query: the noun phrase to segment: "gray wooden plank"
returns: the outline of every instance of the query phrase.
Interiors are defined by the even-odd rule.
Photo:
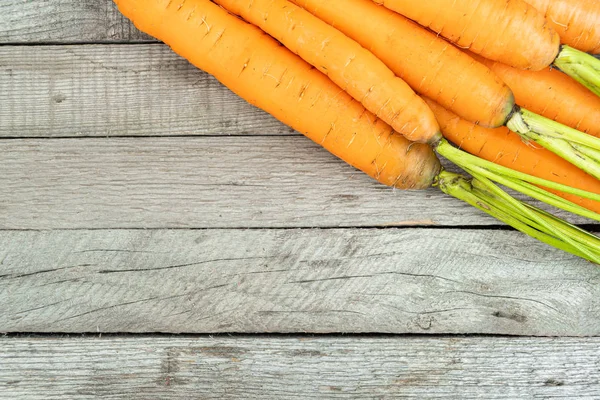
[[[391,398],[422,399],[596,399],[600,397],[600,339],[550,338],[545,339],[454,337],[430,338],[407,337],[371,338],[367,337],[329,338],[299,337],[195,337],[74,338],[0,338],[0,399],[139,399],[158,398],[181,399],[387,399]]]
[[[495,220],[434,188],[424,191],[399,191],[386,187],[344,163],[306,138],[300,136],[274,137],[259,137],[93,138],[77,139],[17,139],[0,141],[0,229],[123,228],[299,227],[495,224]]]
[[[0,140],[0,229],[194,228],[251,228],[274,227],[441,226],[497,225],[498,221],[462,202],[444,194],[436,188],[420,191],[401,191],[386,187],[341,161],[303,136],[205,137],[172,137],[37,139]],[[590,220],[559,212],[555,213],[577,223],[586,223]]]
[[[230,91],[209,75],[197,69],[162,44],[121,45],[48,46],[0,46],[0,137],[26,137],[121,136],[209,135],[294,134],[292,130],[265,113],[250,105]]]
[[[197,69],[160,43],[132,45],[32,46],[0,46],[0,137],[155,136],[182,135],[299,135],[266,113],[250,105],[227,89],[211,76]]]
[[[113,42],[151,40],[153,39],[140,32],[125,18],[118,11],[112,0],[99,1],[93,0],[67,1],[39,1],[3,0],[0,4],[0,43],[34,43],[39,42],[66,43],[89,42]]]
[[[20,138],[24,137],[131,136],[224,135],[299,136],[294,132],[268,115],[243,101],[206,74],[197,70],[159,44],[124,46],[16,46],[0,47],[0,74],[7,77],[0,81],[0,118],[0,137]],[[24,228],[29,216],[39,220],[40,225],[26,225],[30,228],[103,227],[140,227],[130,222],[131,203],[121,208],[116,217],[118,224],[95,226],[97,222],[109,224],[112,217],[99,208],[85,220],[71,214],[71,218],[45,211],[40,217],[35,211],[58,205],[48,205],[48,198],[60,198],[51,193],[38,193],[21,174],[34,171],[25,164],[39,161],[24,151],[16,177],[12,182],[7,209],[29,205],[20,196],[43,198],[44,206],[34,202],[35,207],[10,215],[6,228]],[[493,221],[456,202],[442,200],[441,206],[451,206],[443,212],[433,208],[433,217],[420,205],[416,214],[412,208],[414,199],[422,200],[422,194],[403,194],[409,207],[401,212],[411,216],[390,223],[444,223],[449,219],[455,224],[489,223]],[[155,224],[149,226],[145,220],[142,226],[165,227],[181,226],[179,220],[190,221],[194,227],[201,226],[198,215],[190,220],[175,207],[172,214],[159,209],[159,216],[151,215]],[[59,173],[51,178],[68,186],[58,185],[52,189],[81,192],[81,187],[98,189],[93,182],[63,182],[75,179],[70,173],[50,168],[35,176],[45,179],[44,174]],[[224,219],[220,215],[210,226],[248,226],[245,220],[249,216],[257,223],[262,222],[246,212],[247,203],[257,204],[254,197],[232,196],[242,206],[239,225],[229,221],[222,225]],[[291,201],[306,210],[301,203],[295,203],[301,195],[287,197],[285,193],[272,194],[262,202],[261,217],[272,218],[270,214],[263,215],[264,208],[271,209],[270,199]],[[372,190],[362,203],[387,215],[386,205],[371,200]],[[240,139],[234,148],[264,146],[266,141],[256,142]],[[277,214],[276,218],[289,218],[310,223],[296,208],[293,215]],[[256,149],[255,159],[281,164],[283,158],[263,157]],[[343,211],[332,222],[319,218],[320,224],[349,225],[338,220],[345,215]],[[391,221],[386,217],[356,224],[387,224]],[[144,216],[152,207],[145,208],[139,197],[134,210],[145,209]],[[352,214],[364,215],[366,209],[357,209],[354,201]],[[82,199],[70,197],[65,203],[59,203],[58,208]],[[318,214],[331,203],[328,198],[325,204],[316,205]],[[72,142],[86,147],[95,146],[98,142]],[[231,142],[214,142],[209,147],[229,146]],[[79,205],[72,208],[68,210],[77,210],[83,216],[89,215]],[[237,163],[238,155],[230,152],[231,160],[224,164]],[[221,198],[212,193],[207,201],[214,203]],[[45,218],[54,218],[60,225],[46,224]],[[168,189],[163,181],[162,188],[176,194],[181,188]],[[316,174],[322,177],[330,168],[326,166]],[[425,195],[440,199],[442,194],[430,192]],[[201,209],[203,218],[215,215]],[[10,143],[3,146],[9,149],[21,146]],[[42,147],[38,141],[25,148]],[[287,158],[288,162],[297,163],[299,158]],[[315,193],[322,188],[313,187],[307,190]],[[206,157],[211,162],[223,162],[212,157]],[[341,198],[356,198],[351,195],[344,193]],[[104,193],[94,195],[100,199],[106,197]],[[295,140],[285,139],[286,143],[299,143]],[[331,183],[331,176],[321,182]],[[85,225],[92,218],[94,225]],[[221,173],[222,178],[234,179]],[[463,217],[463,210],[471,216]],[[264,169],[258,174],[264,178]],[[133,147],[146,145],[141,142]],[[585,222],[579,218],[572,221]]]
[[[126,230],[0,231],[0,332],[166,332],[177,333],[246,332],[319,332],[463,333],[589,336],[600,335],[600,271],[596,266],[509,231],[410,228],[406,229]]]

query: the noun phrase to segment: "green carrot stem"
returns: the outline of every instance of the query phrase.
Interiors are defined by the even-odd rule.
[[[495,183],[501,184],[524,194],[565,210],[600,221],[600,214],[587,209],[547,191],[545,186],[568,193],[576,194],[599,201],[600,195],[575,189],[568,186],[541,179],[506,168],[467,153],[453,146],[443,138],[436,146],[436,151],[471,175],[474,179],[468,180],[460,175],[444,171],[439,174],[437,184],[441,190],[470,204],[522,232],[547,244],[596,263],[600,264],[600,239],[577,227],[542,210],[514,198],[499,187]]]
[[[570,225],[566,227],[562,224],[563,220],[543,210],[534,207],[528,204],[524,203],[526,206],[535,208],[538,213],[544,214],[547,218],[546,220],[554,226],[561,231],[565,229],[573,234],[576,239],[581,243],[586,245],[596,253],[600,256],[600,248],[597,247],[597,243],[598,237],[574,225]]]
[[[477,175],[483,177],[553,206],[564,210],[593,220],[600,221],[600,214],[572,202],[546,190],[546,188],[553,189],[598,201],[600,201],[600,195],[566,186],[518,172],[469,154],[453,146],[445,140],[441,140],[436,147],[437,152],[472,175]]]
[[[596,201],[600,201],[600,194],[594,193],[544,179],[520,172],[477,157],[455,147],[443,138],[435,147],[437,153],[441,155],[456,165],[462,168],[478,166],[496,174],[547,188],[578,196],[584,198]]]
[[[542,230],[563,240],[583,253],[587,255],[587,259],[596,262],[600,261],[600,239],[577,227],[546,212],[528,204],[521,202],[514,198],[484,177],[475,175],[478,186],[482,186],[498,198],[502,204],[507,204],[512,208],[514,213],[522,215],[535,221],[537,226],[540,226]]]
[[[550,218],[543,212],[537,210],[533,207],[524,204],[508,195],[486,178],[471,181],[460,175],[443,170],[439,175],[438,185],[443,192],[466,202],[502,221],[512,226],[516,229],[534,238],[554,247],[596,263],[600,263],[600,255],[596,253],[600,247],[600,239],[596,239],[597,243],[580,243],[584,240],[578,237],[579,232],[567,229],[571,225],[564,221],[554,218]],[[561,225],[561,229],[556,229],[557,225]],[[471,183],[477,181],[477,186]]]
[[[520,131],[524,131],[524,133],[532,132],[546,137],[566,140],[570,143],[578,143],[597,150],[600,150],[600,139],[542,116],[523,108],[517,107],[512,116],[507,123],[512,125]]]
[[[573,244],[567,243],[571,248],[571,252],[579,256],[586,255],[586,259],[597,257],[600,258],[600,254],[594,247],[593,242],[586,241],[585,230],[583,233],[576,230],[559,229],[555,226],[549,231],[548,224],[563,224],[566,222],[530,205],[526,203],[517,202],[518,206],[522,204],[530,208],[534,212],[530,215],[523,212],[511,202],[507,202],[490,193],[488,186],[490,182],[483,182],[477,179],[472,179],[472,186],[486,197],[492,197],[496,200],[493,206],[508,217],[514,219],[513,215],[519,215],[518,219],[519,223],[526,226],[530,236],[533,231],[536,236],[545,235],[546,242],[552,246],[553,241],[566,242],[555,237],[557,231],[572,236]],[[511,226],[516,226],[508,219],[504,220]],[[540,217],[544,222],[540,223]],[[543,233],[543,232],[550,232],[550,234]],[[522,228],[516,228],[522,231]],[[577,237],[581,235],[581,238]]]
[[[491,197],[495,199],[494,207],[507,215],[521,215],[520,221],[530,227],[540,232],[544,232],[544,227],[538,223],[535,219],[532,219],[522,213],[510,203],[505,202],[490,192],[485,183],[484,183],[476,179],[472,179],[471,183],[474,189],[478,190],[487,197]]]
[[[473,184],[474,181],[457,174],[446,171],[442,171],[439,176],[438,187],[445,193],[450,195],[471,205],[501,221],[506,223],[538,240],[542,241],[562,250],[566,250],[563,243],[559,240],[550,235],[548,235],[535,227],[532,221],[522,218],[513,210],[509,209],[501,202],[487,191],[477,190]]]
[[[509,129],[518,134],[526,141],[533,141],[537,143],[575,165],[600,180],[600,139],[571,128],[551,120],[538,115],[522,108],[517,108],[506,125]]]
[[[477,174],[485,177],[493,181],[510,188],[518,192],[553,206],[572,213],[600,222],[600,214],[578,205],[572,202],[536,186],[523,181],[513,179],[492,173],[481,167],[474,167],[465,169],[471,175]]]
[[[586,87],[600,97],[600,60],[586,53],[563,44],[558,55],[553,64],[559,69]]]

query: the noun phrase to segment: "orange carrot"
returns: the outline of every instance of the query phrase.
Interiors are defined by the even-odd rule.
[[[425,98],[437,117],[445,137],[460,148],[474,155],[512,169],[555,182],[575,187],[584,190],[600,194],[600,181],[585,173],[571,164],[545,149],[526,144],[517,136],[504,127],[494,129],[484,128],[462,119],[429,99]],[[560,196],[595,212],[600,212],[600,202],[586,199],[554,190],[550,190]]]
[[[174,51],[214,76],[240,96],[301,132],[336,155],[384,184],[405,189],[421,189],[430,186],[439,169],[439,164],[430,146],[412,144],[374,116],[321,73],[283,47],[259,29],[240,20],[209,0],[188,0],[184,3],[165,0],[116,0],[121,12],[132,19],[137,27],[170,45]]]
[[[325,74],[335,83],[364,105],[369,110],[412,141],[434,143],[442,137],[434,115],[420,97],[416,95],[409,85],[399,78],[381,61],[370,52],[338,30],[287,0],[212,0],[229,11],[240,16],[272,36],[293,52]]]
[[[548,25],[543,15],[522,0],[428,0],[424,1],[406,0],[372,0],[402,14],[454,42],[459,46],[468,49],[489,59],[502,62],[521,69],[540,70],[552,64],[558,55],[560,42],[558,34]]]
[[[466,119],[488,127],[497,127],[505,123],[514,106],[514,98],[509,88],[491,71],[439,37],[410,20],[384,7],[376,5],[370,0],[290,0],[358,42],[384,62],[395,74],[404,80],[417,92],[432,99]]]
[[[562,42],[582,51],[594,54],[600,53],[600,1],[596,0],[525,0],[525,1],[544,14],[549,23],[560,36]]]
[[[503,123],[527,141],[535,141],[587,172],[600,179],[600,140],[571,128],[543,118],[521,107],[514,107],[513,94],[489,69],[452,47],[434,35],[422,33],[414,24],[407,24],[405,19],[366,0],[292,0],[325,21],[335,26],[373,52],[418,92],[425,93],[464,118],[489,127],[496,127]],[[429,7],[429,2],[413,3],[416,8],[422,3],[424,8]],[[470,80],[479,86],[467,84]],[[536,11],[525,4],[532,12]],[[430,0],[435,3],[441,0]]]
[[[174,51],[214,76],[236,93],[307,136],[333,153],[386,185],[411,189],[423,189],[435,183],[441,190],[467,202],[543,242],[600,264],[600,239],[518,201],[493,184],[485,169],[489,162],[475,158],[453,147],[443,138],[436,145],[437,152],[464,168],[471,166],[480,173],[471,181],[454,173],[441,170],[439,162],[428,145],[411,143],[373,115],[321,73],[257,28],[242,21],[208,0],[115,0],[122,13],[131,19],[138,28],[170,45]],[[522,183],[533,182],[533,177],[515,176],[511,170],[495,170],[489,172],[506,180],[509,187],[519,185],[531,193]],[[600,216],[565,202],[558,202],[563,208],[600,220]],[[535,192],[531,195],[557,204],[556,198],[544,193]],[[557,188],[556,183],[546,182],[550,187]],[[560,186],[569,192],[576,189]]]
[[[550,68],[540,71],[528,71],[516,69],[501,63],[489,60],[474,54],[470,55],[488,67],[500,77],[512,90],[518,104],[538,114],[600,138],[600,98],[589,91],[567,76],[556,69]]]

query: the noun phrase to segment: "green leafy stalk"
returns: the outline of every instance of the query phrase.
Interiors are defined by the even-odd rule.
[[[446,171],[442,171],[439,175],[437,184],[443,192],[466,202],[528,235],[547,244],[595,263],[600,264],[600,239],[572,225],[528,204],[523,203],[509,195],[486,178],[477,175],[471,180],[457,174]]]
[[[496,164],[467,153],[453,146],[445,140],[441,140],[436,147],[436,151],[453,163],[474,176],[476,174],[508,187],[519,192],[546,203],[569,212],[595,220],[600,222],[600,214],[592,211],[547,191],[546,189],[551,189],[600,202],[600,195],[525,174]]]
[[[526,203],[523,203],[514,198],[494,184],[486,178],[475,174],[474,177],[477,184],[473,187],[482,187],[490,192],[512,209],[515,215],[520,215],[528,220],[536,222],[534,223],[541,231],[548,232],[584,254],[591,260],[596,259],[600,259],[600,239],[581,229]]]
[[[443,139],[435,146],[437,152],[457,165],[463,168],[469,166],[469,167],[478,166],[486,169],[493,173],[507,176],[537,185],[597,201],[600,201],[600,194],[590,192],[537,177],[514,170],[483,159],[479,157],[470,154],[451,145],[447,140]]]
[[[595,220],[600,222],[600,214],[596,213],[546,190],[552,189],[590,199],[600,202],[600,195],[573,188],[512,170],[464,152],[443,139],[435,147],[437,152],[470,174],[474,179],[468,179],[460,175],[443,170],[438,176],[437,185],[444,192],[464,201],[489,214],[501,221],[530,236],[552,246],[596,263],[600,264],[600,238],[593,235],[547,212],[516,199],[496,185],[502,185],[561,209]]]
[[[600,180],[600,139],[561,124],[541,116],[522,108],[517,108],[509,120],[506,125],[509,129],[518,134],[526,141],[531,141],[535,142],[558,155],[596,178]]]
[[[600,249],[594,247],[594,244],[598,238],[590,233],[578,227],[573,225],[568,225],[566,229],[576,234],[579,241],[589,246],[593,249],[600,254]],[[525,204],[528,207],[536,209],[538,212],[543,214],[548,217],[548,221],[553,224],[556,229],[563,230],[562,220],[551,214],[543,210],[537,209],[531,205]]]
[[[600,97],[600,60],[586,53],[568,46],[563,45],[558,55],[553,64],[559,69],[586,87]]]

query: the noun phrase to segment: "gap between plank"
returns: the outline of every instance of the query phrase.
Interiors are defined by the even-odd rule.
[[[417,225],[368,226],[322,226],[318,227],[306,226],[296,226],[292,227],[286,226],[252,227],[180,227],[146,228],[124,228],[120,227],[112,228],[70,228],[48,229],[22,229],[0,228],[0,232],[37,232],[60,231],[146,231],[152,230],[156,231],[160,230],[177,231],[199,231],[222,230],[228,231],[241,230],[246,231],[281,230],[321,230],[325,231],[330,230],[395,230],[421,229],[442,230],[475,230],[473,231],[483,230],[517,231],[508,225]],[[594,224],[580,224],[579,227],[593,232],[600,232],[600,225]]]
[[[587,339],[600,336],[576,336],[572,335],[560,336],[538,336],[495,334],[471,334],[467,333],[457,334],[448,333],[440,334],[396,334],[376,332],[355,333],[347,334],[342,332],[322,333],[245,333],[241,332],[227,333],[163,333],[159,332],[127,333],[113,332],[109,333],[87,332],[76,333],[44,332],[11,332],[0,334],[0,338],[9,338],[71,339],[75,338],[84,339],[117,338],[188,338],[192,339],[209,338],[254,339],[273,339],[332,338],[370,338],[424,339],[465,338],[529,338],[533,339],[548,338],[564,338]]]
[[[46,42],[0,42],[0,47],[34,46],[38,46],[42,47],[45,46],[49,47],[54,46],[71,46],[106,45],[130,45],[153,44],[157,44],[164,45],[164,43],[160,41],[156,40],[123,41],[110,41],[93,41],[85,42],[87,41],[77,42],[60,42],[58,41],[54,42],[50,41]]]
[[[183,134],[161,135],[109,135],[105,136],[71,135],[59,136],[55,135],[46,137],[44,136],[0,136],[0,140],[43,140],[47,139],[51,140],[60,139],[127,139],[154,138],[250,138],[248,137],[257,138],[292,137],[304,136],[302,134],[295,132],[296,133],[282,134],[237,134]]]

